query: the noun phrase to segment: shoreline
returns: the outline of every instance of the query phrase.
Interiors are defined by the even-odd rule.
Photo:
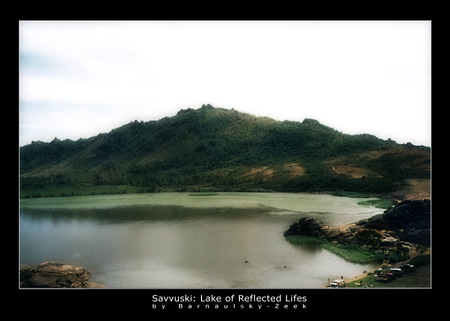
[[[373,273],[382,267],[385,264],[381,264],[376,268],[372,270],[366,272],[353,277],[348,278],[344,278],[346,285],[352,282],[365,278],[370,274],[368,273]]]
[[[351,277],[344,277],[343,279],[345,283],[345,287],[343,288],[349,288],[348,285],[349,284],[352,282],[362,279],[367,277],[369,273],[373,273],[380,268],[381,268],[382,265],[381,265],[376,268],[369,271],[364,272],[361,274]],[[328,288],[329,283],[325,285],[320,288]]]
[[[356,192],[334,191],[333,190],[316,192],[312,191],[288,192],[290,191],[262,189],[257,188],[244,191],[237,189],[221,190],[223,189],[207,189],[203,190],[191,189],[193,190],[187,189],[182,191],[175,189],[168,189],[154,192],[150,192],[141,188],[129,185],[102,185],[98,186],[93,186],[93,190],[86,192],[80,192],[76,190],[81,186],[66,186],[59,189],[66,191],[58,195],[52,193],[35,196],[29,194],[30,190],[24,190],[19,193],[25,195],[19,195],[19,200],[32,199],[59,198],[84,196],[127,195],[152,194],[179,193],[200,194],[191,196],[201,196],[201,194],[234,193],[273,193],[296,194],[327,195],[339,197],[358,198],[374,198],[394,200],[399,200],[386,193],[364,193]]]

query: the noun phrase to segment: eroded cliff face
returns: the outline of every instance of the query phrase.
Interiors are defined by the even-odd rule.
[[[426,248],[430,246],[430,200],[412,200],[404,201],[388,209],[382,214],[375,215],[370,218],[346,225],[336,227],[328,226],[312,218],[302,218],[296,223],[290,226],[288,230],[284,232],[284,236],[299,235],[314,237],[327,240],[335,243],[344,245],[351,244],[377,251],[385,253],[389,251],[399,251],[405,254],[409,253],[414,248],[421,247]]]
[[[99,284],[88,281],[91,275],[91,274],[86,268],[64,264],[62,263],[49,261],[39,264],[38,266],[32,267],[21,265],[20,272],[20,284],[21,288],[104,288],[104,286]]]

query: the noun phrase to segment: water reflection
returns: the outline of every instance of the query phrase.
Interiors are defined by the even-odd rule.
[[[21,208],[21,218],[25,218],[31,220],[50,220],[56,223],[61,221],[86,220],[109,224],[138,221],[176,221],[206,218],[219,219],[234,219],[244,217],[250,217],[256,215],[264,215],[272,213],[277,210],[272,208],[263,206],[256,208],[193,208],[171,205],[167,206],[159,205],[131,205],[110,208],[56,209]]]
[[[312,246],[304,247],[292,245],[281,234],[292,224],[305,214],[272,215],[276,209],[266,206],[246,208],[198,208],[178,206],[146,205],[91,209],[43,209],[21,208],[20,213],[20,262],[31,265],[50,260],[85,266],[92,271],[92,281],[114,288],[290,288],[317,287],[326,283],[327,279],[343,275],[356,275],[373,266],[351,264],[321,248]]]

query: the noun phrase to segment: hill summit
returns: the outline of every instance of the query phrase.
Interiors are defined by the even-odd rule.
[[[328,192],[392,193],[407,185],[408,180],[430,180],[430,148],[408,144],[400,145],[391,140],[385,141],[369,134],[353,135],[343,134],[312,119],[306,119],[302,122],[288,121],[278,121],[265,117],[258,117],[233,110],[204,105],[198,109],[182,109],[174,117],[166,117],[157,121],[134,121],[113,130],[87,139],[80,139],[76,141],[55,139],[48,143],[37,141],[20,148],[20,181],[21,197],[32,197],[137,192],[174,191],[245,191]]]

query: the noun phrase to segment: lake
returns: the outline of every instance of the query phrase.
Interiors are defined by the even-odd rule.
[[[352,277],[372,268],[376,265],[350,263],[320,247],[292,245],[283,238],[283,233],[289,226],[305,216],[313,217],[329,225],[339,225],[353,222],[383,212],[373,207],[356,205],[361,199],[314,194],[274,193],[220,193],[210,196],[199,196],[186,193],[158,193],[29,199],[20,201],[20,263],[35,265],[45,261],[56,261],[88,268],[92,274],[90,281],[102,284],[110,288],[317,288],[340,276]]]

